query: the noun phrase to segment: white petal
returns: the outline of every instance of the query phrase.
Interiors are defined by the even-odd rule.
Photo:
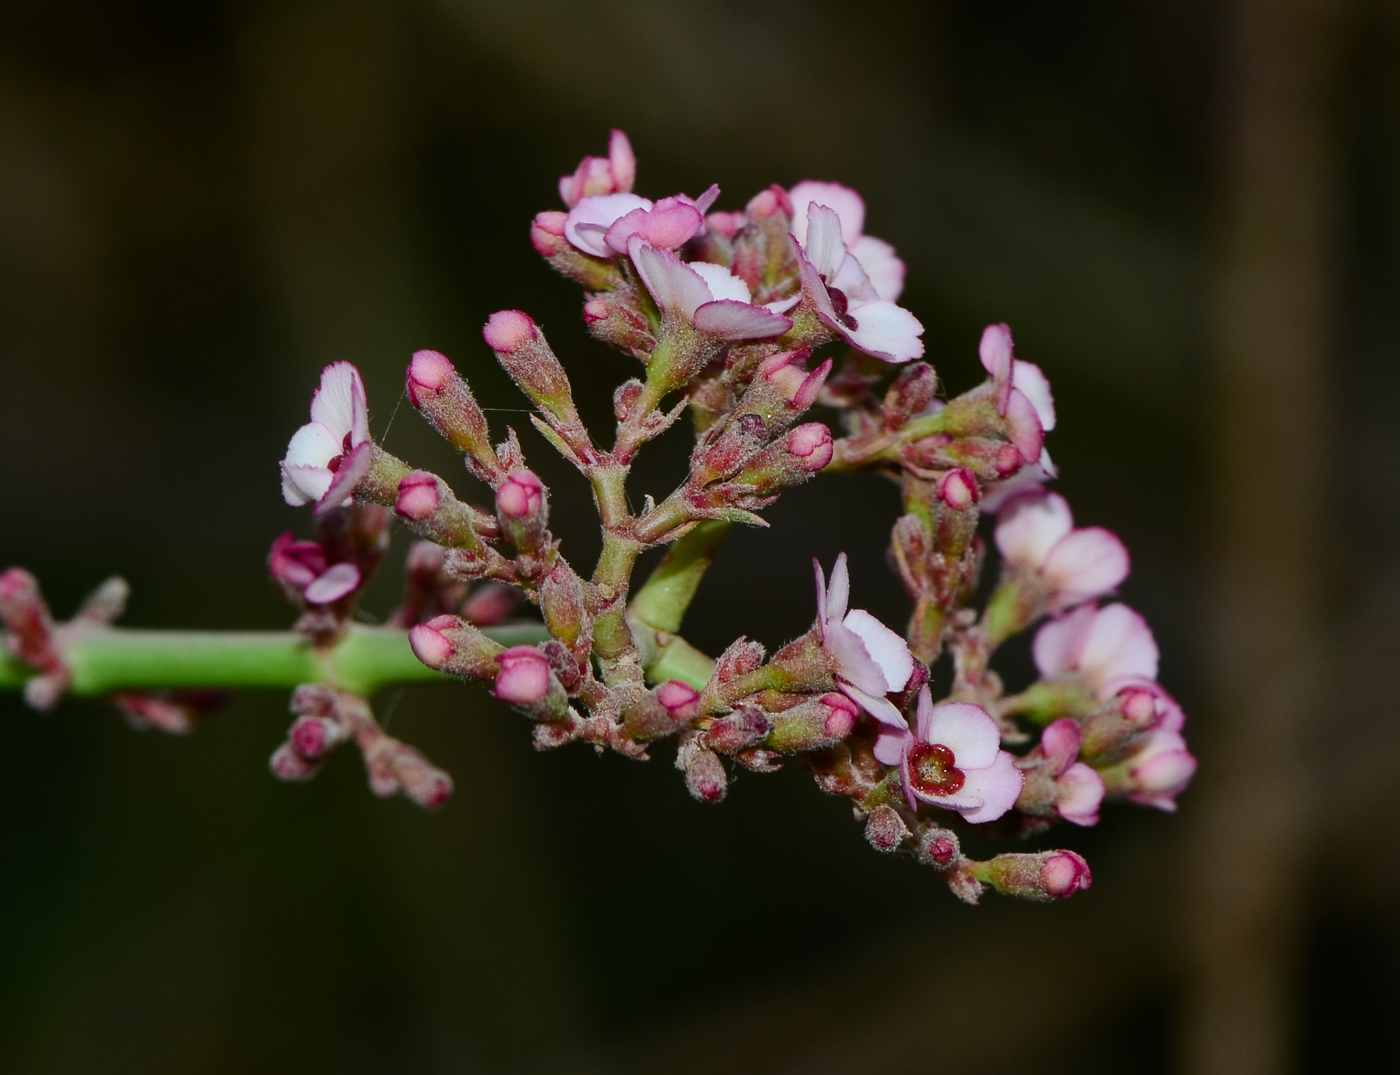
[[[886,693],[902,690],[908,682],[914,671],[913,657],[904,639],[865,610],[853,609],[843,618],[842,625],[859,637],[867,653],[880,669],[884,677]]]
[[[1038,570],[1057,542],[1071,531],[1073,523],[1068,503],[1058,494],[1051,493],[1041,496],[1025,496],[1012,501],[1001,514],[995,533],[997,547],[1005,558],[1029,570]]]
[[[357,415],[367,430],[365,391],[358,369],[349,362],[336,362],[326,367],[322,373],[319,387],[312,399],[310,414],[312,421],[322,423],[334,436],[338,445],[343,438],[357,429]]]
[[[679,313],[689,321],[700,306],[712,298],[705,282],[701,276],[684,264],[672,253],[655,249],[634,237],[629,244],[629,255],[649,292],[662,309]]]
[[[907,734],[907,724],[898,709],[885,697],[867,693],[850,684],[842,684],[840,690],[864,709],[879,722],[897,730],[902,728]]]
[[[752,302],[752,294],[744,281],[732,273],[727,267],[709,262],[697,261],[687,263],[688,267],[700,275],[705,282],[713,299],[720,300],[729,299],[748,304]]]
[[[987,768],[995,762],[1000,748],[1000,732],[994,720],[984,709],[972,703],[953,702],[934,706],[923,737],[930,744],[941,744],[953,752],[955,766],[965,772]]]
[[[824,279],[830,281],[848,254],[842,239],[840,222],[836,213],[826,206],[814,204],[808,210],[809,223],[807,240],[802,246],[813,266]]]
[[[564,233],[569,242],[586,253],[603,258],[614,256],[603,238],[605,231],[618,219],[637,208],[651,209],[653,205],[651,201],[630,193],[615,193],[582,198],[570,211],[565,220]],[[586,229],[580,232],[580,225],[588,225]]]
[[[826,628],[823,648],[833,659],[838,677],[871,695],[882,696],[886,693],[886,681],[883,670],[870,655],[860,638],[841,623],[829,621]]]
[[[899,764],[907,749],[914,741],[914,737],[907,728],[895,728],[888,725],[880,729],[873,751],[876,759],[887,765]]]
[[[332,484],[333,474],[327,468],[285,463],[282,463],[284,500],[294,506],[319,501]]]
[[[794,216],[791,230],[799,242],[805,243],[808,232],[808,207],[812,202],[829,207],[834,211],[839,219],[844,245],[851,246],[858,240],[863,232],[865,209],[864,201],[857,192],[840,184],[808,180],[797,183],[788,193],[794,209]]]
[[[845,552],[839,555],[833,568],[826,596],[828,622],[839,622],[844,619],[848,608],[850,585],[848,562]]]
[[[737,340],[763,339],[784,335],[792,326],[791,320],[764,308],[729,299],[703,303],[693,314],[692,321],[696,329],[722,339]]]
[[[1039,367],[1032,363],[1016,360],[1013,364],[1014,369],[1012,383],[1013,387],[1021,391],[1031,402],[1038,416],[1042,430],[1048,432],[1054,429],[1056,420],[1053,398],[1048,380]]]
[[[1023,788],[1024,778],[1020,770],[1016,768],[1012,756],[1005,752],[999,752],[993,764],[989,767],[966,772],[966,781],[959,794],[977,796],[982,804],[973,810],[960,809],[964,820],[976,824],[992,821],[1000,817],[1013,807]]]
[[[1058,796],[1056,809],[1065,820],[1083,826],[1096,824],[1105,789],[1102,777],[1088,765],[1079,762],[1072,765],[1056,780]]]
[[[333,565],[309,585],[303,595],[308,604],[319,605],[329,604],[354,591],[361,581],[361,573],[354,564],[344,562]]]
[[[876,290],[858,259],[849,253],[845,253],[835,273],[828,277],[828,286],[839,289],[845,294],[850,305],[854,305],[879,301],[881,297]]]
[[[1079,668],[1081,654],[1095,620],[1096,610],[1094,606],[1085,604],[1066,614],[1047,621],[1037,632],[1033,645],[1033,655],[1036,667],[1042,677],[1049,678]]]
[[[1013,344],[1009,328],[1004,324],[996,324],[985,327],[979,345],[979,357],[984,368],[997,382],[1011,380]]]
[[[902,363],[921,357],[925,347],[919,338],[924,330],[922,325],[913,314],[891,302],[876,301],[848,307],[848,315],[856,321],[856,329],[849,329],[838,323],[831,326],[839,331],[857,348],[870,356],[894,363]]]
[[[827,601],[827,586],[824,572],[818,560],[814,557],[813,562],[817,592],[817,622],[820,636],[824,639],[826,626],[828,622]]]
[[[1080,669],[1098,685],[1117,677],[1132,676],[1155,681],[1158,668],[1159,651],[1149,626],[1141,615],[1122,604],[1112,604],[1098,611],[1085,637],[1078,663]]]
[[[802,297],[801,291],[785,299],[778,300],[764,304],[764,308],[776,314],[785,314],[800,302]]]
[[[1074,531],[1057,542],[1046,557],[1042,570],[1045,577],[1055,588],[1054,605],[1065,608],[1084,600],[1107,593],[1117,587],[1129,573],[1129,559],[1126,549],[1117,537],[1105,529],[1094,527]]]
[[[290,440],[284,459],[289,466],[301,466],[325,468],[332,459],[342,454],[344,433],[338,435],[326,425],[319,422],[313,422],[299,428]]]
[[[871,236],[863,236],[850,247],[851,252],[858,260],[880,299],[893,302],[899,298],[904,286],[906,274],[905,264],[896,254],[892,244]]]

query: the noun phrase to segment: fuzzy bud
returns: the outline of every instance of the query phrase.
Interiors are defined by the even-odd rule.
[[[886,430],[897,430],[911,418],[925,411],[934,401],[937,388],[937,377],[932,367],[925,362],[917,362],[904,367],[887,392],[883,406],[883,420]]]
[[[321,761],[307,758],[298,753],[289,743],[282,743],[270,758],[269,767],[274,776],[280,780],[291,782],[301,782],[311,779],[320,770]]]
[[[688,790],[697,801],[716,804],[724,798],[727,788],[727,776],[722,762],[717,754],[701,747],[693,739],[683,743],[678,751],[676,765],[684,774]]]
[[[515,646],[495,656],[500,668],[492,692],[498,698],[511,704],[525,706],[533,705],[544,699],[550,688],[550,667],[545,657],[533,646]]]
[[[518,470],[511,473],[496,489],[496,508],[503,535],[521,552],[534,552],[547,540],[548,504],[545,486],[535,474],[527,470]]]
[[[504,650],[502,646],[457,616],[443,615],[412,627],[409,632],[409,643],[418,659],[428,667],[449,674],[484,680],[495,680],[499,667],[494,658]]]
[[[865,832],[866,839],[875,850],[889,854],[896,850],[911,833],[904,821],[894,809],[886,804],[875,808],[868,817]]]
[[[530,239],[533,247],[557,272],[578,282],[591,291],[614,290],[622,281],[620,273],[613,261],[593,257],[582,252],[572,245],[564,235],[564,223],[568,215],[555,210],[538,213],[531,226]]]
[[[961,859],[961,850],[956,834],[950,830],[932,824],[921,827],[919,834],[917,855],[920,862],[940,871],[945,871],[954,867]]]
[[[488,423],[465,381],[460,377],[450,361],[440,352],[425,350],[414,353],[407,372],[407,391],[411,402],[446,439],[466,455],[478,476],[489,481],[501,470],[492,447]]]
[[[414,471],[401,480],[398,487],[398,495],[394,509],[397,515],[410,521],[420,522],[429,518],[439,510],[442,500],[439,488],[439,479],[434,475],[425,471]]]
[[[1110,755],[1132,744],[1139,735],[1158,725],[1169,710],[1169,702],[1152,691],[1137,687],[1130,687],[1118,692],[1115,696],[1085,719],[1082,729],[1083,741],[1080,750],[1085,758],[1098,758]]]
[[[347,732],[339,721],[317,716],[301,716],[293,724],[288,735],[288,740],[293,750],[309,761],[321,758],[348,738]]]
[[[719,752],[732,755],[762,742],[771,732],[773,725],[769,717],[761,710],[751,706],[741,706],[734,712],[715,719],[711,724],[706,734],[707,743]]]
[[[573,648],[582,636],[587,619],[582,583],[575,572],[563,563],[558,563],[539,583],[539,600],[545,623],[552,636]]]
[[[462,616],[476,626],[492,626],[504,622],[516,611],[522,600],[521,592],[512,586],[497,582],[486,582],[472,591],[462,608]]]
[[[818,698],[810,700],[772,716],[773,730],[769,738],[770,745],[786,754],[823,749],[843,740],[852,732],[859,715],[859,709],[853,701],[840,692],[830,692]]]
[[[591,297],[584,305],[582,315],[586,328],[592,336],[605,344],[644,361],[656,347],[656,339],[649,324],[634,306],[615,294],[599,294]]]
[[[946,474],[938,486],[937,495],[941,502],[955,511],[966,511],[978,502],[980,492],[976,479],[970,471],[964,468],[957,468]]]
[[[566,373],[547,343],[537,324],[527,314],[517,310],[504,310],[492,314],[483,330],[483,336],[503,367],[530,400],[546,415],[563,424],[578,424],[578,418]]]
[[[678,724],[690,721],[697,713],[701,694],[687,683],[673,679],[660,684],[655,691],[655,696],[658,702],[666,711],[672,720]]]
[[[1077,892],[1089,889],[1093,883],[1088,863],[1075,852],[1063,850],[1035,853],[1010,853],[999,855],[988,862],[978,864],[977,875],[980,880],[990,884],[1004,895],[1040,902],[1067,898]]]

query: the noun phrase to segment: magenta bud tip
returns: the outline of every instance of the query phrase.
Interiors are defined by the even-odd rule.
[[[437,485],[437,479],[429,473],[418,471],[408,475],[399,483],[399,493],[395,506],[396,513],[403,518],[414,521],[421,521],[430,517],[439,509],[441,500]]]
[[[1091,873],[1087,862],[1078,854],[1062,850],[1046,859],[1041,869],[1040,879],[1047,895],[1057,899],[1067,898],[1077,891],[1090,889],[1092,882]]]
[[[497,510],[506,519],[520,519],[536,513],[540,510],[543,501],[544,485],[536,475],[529,471],[517,471],[508,476],[497,490]]]
[[[673,719],[680,721],[689,720],[698,712],[699,692],[690,686],[678,680],[668,680],[656,689],[656,698]]]
[[[788,448],[799,461],[803,469],[812,472],[820,471],[829,464],[834,453],[834,445],[829,431],[826,426],[820,423],[809,423],[796,427],[788,436]]]
[[[493,351],[511,353],[517,350],[535,338],[537,331],[536,323],[524,312],[516,310],[503,310],[492,314],[483,330],[484,338]]]
[[[506,702],[517,705],[532,705],[542,700],[550,689],[550,669],[546,658],[532,646],[515,646],[495,656],[500,668],[493,689],[495,696]]]
[[[854,728],[859,711],[855,703],[843,694],[832,691],[821,698],[821,702],[829,711],[824,724],[824,730],[827,735],[836,739],[845,739]]]
[[[454,648],[450,640],[433,625],[444,619],[456,623],[451,617],[439,617],[432,621],[414,626],[409,633],[409,643],[416,657],[429,668],[442,669],[451,658]]]

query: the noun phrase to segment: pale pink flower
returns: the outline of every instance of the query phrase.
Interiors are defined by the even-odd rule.
[[[1129,563],[1127,551],[1117,537],[1105,529],[1096,527],[1075,529],[1067,502],[1057,494],[1026,494],[1010,502],[1000,515],[995,534],[996,543],[1006,561],[1021,572],[1038,574],[1050,587],[1049,606],[1052,611],[1064,609],[1113,590],[1128,575]]]
[[[821,321],[861,352],[891,363],[903,363],[923,356],[922,325],[910,312],[880,296],[858,260],[848,252],[842,238],[840,218],[830,207],[813,204],[808,208],[806,242],[799,246],[799,262],[803,294],[812,302]]]
[[[298,541],[290,531],[275,539],[269,555],[268,566],[273,579],[293,593],[299,593],[310,606],[330,604],[355,591],[361,584],[362,576],[358,567],[349,561],[328,565],[324,548],[315,541]]]
[[[823,648],[835,661],[837,683],[841,690],[880,722],[908,730],[901,712],[885,696],[904,689],[914,672],[914,660],[903,638],[863,609],[848,609],[850,585],[847,558],[843,552],[835,562],[829,586],[820,564],[814,560],[818,607],[817,630]]]
[[[1011,809],[1022,791],[1024,779],[1011,754],[1000,749],[1000,732],[994,719],[977,704],[953,701],[934,706],[927,685],[919,691],[915,731],[911,733],[902,720],[898,729],[883,729],[875,747],[875,757],[887,765],[900,764],[906,793],[912,808],[920,801],[959,812],[966,821],[974,824],[993,821]]]
[[[995,384],[997,411],[1007,418],[1013,441],[1026,463],[1039,462],[1043,470],[1052,475],[1056,472],[1043,447],[1044,435],[1055,428],[1056,418],[1053,400],[1048,380],[1037,365],[1014,359],[1011,332],[1004,323],[985,328],[979,344],[979,358]]]
[[[898,299],[903,290],[906,272],[904,264],[888,242],[863,234],[866,204],[857,192],[840,184],[808,180],[797,184],[788,193],[793,209],[791,232],[805,249],[808,233],[809,208],[814,204],[829,207],[839,219],[843,243],[851,255],[857,260],[880,298],[892,302]]]
[[[298,506],[323,500],[346,458],[354,449],[369,441],[367,398],[359,371],[349,362],[337,362],[325,368],[310,407],[311,421],[295,431],[281,465],[283,495],[288,504]]]
[[[1189,784],[1197,768],[1197,760],[1189,751],[1179,731],[1161,727],[1148,732],[1140,748],[1123,763],[1127,779],[1114,790],[1124,791],[1129,801],[1169,812],[1176,811],[1176,798]]]
[[[723,266],[705,262],[682,263],[671,251],[659,250],[633,236],[629,244],[629,255],[644,284],[664,315],[684,320],[700,331],[721,339],[735,340],[768,338],[781,335],[792,326],[789,319],[769,309],[754,305],[747,284]]]
[[[681,194],[664,198],[657,202],[629,193],[614,193],[582,198],[567,214],[563,226],[564,237],[579,250],[599,258],[610,258],[628,253],[629,240],[635,237],[658,249],[676,250],[704,228],[704,214],[718,197],[719,187],[713,185],[697,199]]]
[[[1067,717],[1049,723],[1042,734],[1040,751],[1054,766],[1056,793],[1056,811],[1066,820],[1082,826],[1091,826],[1097,823],[1100,808],[1105,791],[1104,781],[1097,771],[1086,764],[1077,760],[1083,739],[1081,728],[1077,722]]]
[[[573,208],[585,197],[630,192],[635,182],[636,164],[635,156],[627,136],[620,130],[614,129],[611,133],[608,158],[587,156],[583,159],[574,173],[559,180],[560,197],[568,207]]]

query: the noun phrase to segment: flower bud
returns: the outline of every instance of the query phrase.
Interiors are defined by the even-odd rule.
[[[1093,883],[1088,863],[1075,852],[1063,850],[1035,853],[1010,853],[999,855],[987,862],[976,864],[973,871],[979,880],[989,884],[1004,895],[1040,902],[1067,898],[1076,892],[1089,889]]]
[[[544,656],[535,647],[522,645],[510,648],[497,655],[496,660],[500,667],[493,689],[494,696],[511,704],[528,706],[540,702],[550,689],[550,668]]]
[[[484,480],[492,480],[501,469],[491,446],[489,426],[484,415],[466,383],[457,373],[451,362],[439,352],[425,350],[414,353],[407,372],[407,390],[411,402],[448,441],[468,456],[470,466]]]
[[[582,315],[586,328],[593,337],[614,348],[644,361],[655,348],[657,341],[647,321],[634,307],[615,294],[601,294],[592,296],[584,305]]]
[[[698,712],[700,693],[688,684],[674,679],[660,684],[655,691],[655,696],[659,704],[664,708],[671,719],[678,724],[691,720]]]
[[[496,354],[497,359],[528,398],[547,415],[564,424],[578,424],[578,418],[566,373],[544,338],[538,326],[529,315],[517,310],[503,310],[492,314],[483,330],[484,339]]]
[[[412,521],[424,521],[438,511],[441,504],[441,496],[439,492],[439,479],[433,474],[423,471],[414,471],[400,481],[398,495],[394,510],[400,517]]]
[[[832,437],[826,426],[820,423],[809,423],[796,427],[788,436],[788,448],[791,454],[799,463],[803,470],[814,473],[820,471],[830,463],[834,450]]]
[[[936,825],[929,824],[920,828],[917,854],[920,862],[940,871],[945,871],[954,867],[961,859],[961,852],[959,842],[954,832]]]
[[[195,721],[199,718],[213,712],[228,702],[232,696],[228,691],[170,690],[153,692],[119,692],[112,695],[111,700],[124,714],[130,727],[140,731],[156,728],[169,734],[185,735],[193,730]]]
[[[1120,691],[1104,705],[1096,710],[1085,719],[1082,730],[1083,738],[1081,752],[1084,757],[1097,759],[1110,756],[1132,744],[1143,733],[1158,725],[1171,710],[1173,704],[1157,693],[1143,687],[1129,687]]]
[[[620,273],[613,261],[588,256],[572,245],[564,236],[564,223],[568,215],[555,210],[538,213],[531,226],[530,238],[532,246],[557,272],[578,282],[591,291],[615,290],[623,280]]]
[[[545,486],[535,474],[525,469],[512,472],[496,489],[496,508],[504,536],[522,552],[535,551],[547,537],[548,509]]]
[[[288,740],[293,750],[305,759],[314,760],[321,758],[348,738],[348,733],[339,721],[317,716],[301,716],[293,724],[288,735]]]
[[[846,738],[854,728],[860,711],[854,702],[839,692],[830,692],[818,698],[804,702],[790,709],[772,715],[773,730],[769,737],[770,746],[785,753],[792,753],[824,749]]]
[[[958,468],[949,472],[938,485],[937,496],[942,503],[957,511],[965,511],[976,504],[980,496],[979,488],[976,480],[970,471],[964,468]]]
[[[295,751],[289,743],[282,743],[270,758],[269,767],[274,776],[281,780],[291,782],[301,782],[311,779],[320,770],[321,761],[306,758]]]
[[[269,574],[278,585],[294,594],[299,594],[327,569],[325,550],[318,542],[297,540],[289,530],[275,539],[268,557]]]
[[[886,853],[894,852],[911,833],[904,821],[894,809],[887,805],[882,805],[875,808],[867,819],[865,834],[867,840],[874,849]]]
[[[727,788],[727,775],[719,756],[713,752],[699,747],[693,741],[683,745],[677,756],[676,764],[684,773],[688,791],[698,802],[717,803],[724,798]]]
[[[575,572],[565,564],[559,563],[539,582],[539,600],[545,623],[551,635],[572,648],[580,641],[587,619],[582,583]]]
[[[739,676],[746,675],[758,669],[763,663],[765,656],[765,649],[760,643],[741,637],[724,650],[716,662],[715,680],[722,685]]]
[[[767,714],[752,706],[741,706],[733,712],[713,720],[705,736],[707,743],[719,752],[732,755],[760,743],[769,735],[773,725]]]
[[[721,496],[734,500],[736,494],[746,497],[771,495],[789,487],[802,483],[824,468],[831,460],[835,448],[829,431],[822,423],[809,423],[799,426],[752,458],[734,479],[731,487],[721,486],[718,491]]]
[[[503,651],[503,647],[457,616],[443,615],[409,629],[409,643],[416,657],[428,667],[449,674],[484,680],[494,680],[499,670],[495,657]]]
[[[402,744],[396,743],[396,747],[389,759],[388,765],[396,782],[406,796],[425,809],[438,809],[449,799],[455,788],[449,774],[433,765],[418,751]],[[371,773],[372,788],[374,783],[374,777]]]
[[[937,385],[937,377],[932,367],[923,361],[906,365],[887,392],[883,406],[883,420],[886,430],[897,430],[911,418],[923,412],[934,402]]]

